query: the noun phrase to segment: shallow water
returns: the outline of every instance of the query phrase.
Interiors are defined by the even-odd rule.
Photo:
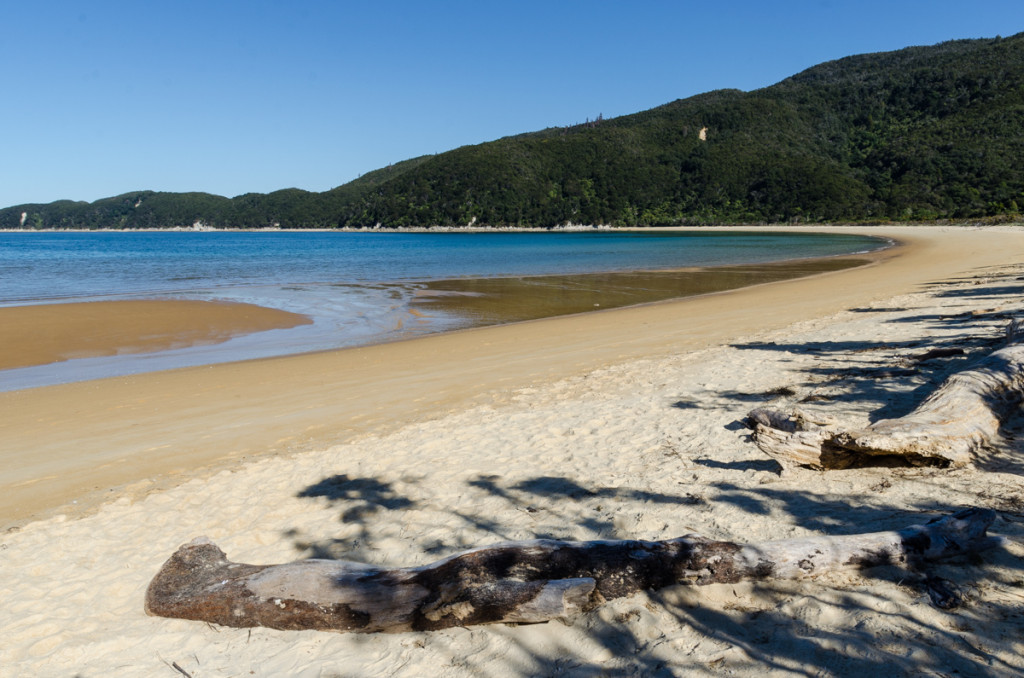
[[[463,277],[527,276],[732,265],[846,254],[878,247],[879,240],[855,235],[796,233],[622,231],[599,230],[560,232],[523,232],[361,233],[339,232],[0,232],[0,303],[21,303],[72,297],[133,294],[178,293],[244,286],[275,286],[318,283],[341,283],[352,286],[415,282]]]
[[[742,266],[731,266],[673,271],[647,271],[499,278],[461,279],[429,282],[414,298],[411,305],[413,310],[423,309],[421,315],[433,312],[460,318],[469,325],[486,325],[522,321],[640,304],[711,293],[853,267],[867,263],[867,259],[830,257],[810,260]]]
[[[0,372],[0,391],[178,367],[378,343],[467,327],[581,312],[726,289],[804,273],[764,263],[866,252],[887,244],[879,239],[839,234],[708,232],[626,232],[597,230],[580,232],[401,233],[273,232],[196,232],[0,233],[0,305],[100,299],[175,298],[241,301],[309,315],[314,324],[239,337],[221,344],[147,354],[81,359],[59,364]],[[665,270],[724,267],[717,270],[666,274]]]

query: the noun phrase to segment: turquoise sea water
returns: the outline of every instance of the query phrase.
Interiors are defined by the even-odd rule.
[[[312,325],[237,338],[220,345],[143,355],[73,360],[59,365],[0,371],[0,390],[189,365],[341,347],[392,340],[465,326],[464,319],[433,317],[428,321],[408,322],[408,302],[425,281],[458,278],[582,273],[732,265],[865,252],[884,245],[879,239],[839,234],[707,232],[622,232],[597,230],[556,232],[422,233],[259,232],[30,232],[0,233],[0,306],[81,300],[140,298],[178,298],[244,301],[306,314],[315,320]]]

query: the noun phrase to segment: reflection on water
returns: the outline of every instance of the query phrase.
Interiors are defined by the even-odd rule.
[[[412,306],[461,320],[465,326],[489,325],[529,320],[646,303],[715,292],[849,268],[865,264],[869,260],[856,258],[831,258],[773,264],[665,271],[618,272],[580,275],[461,279],[427,282],[411,301]]]

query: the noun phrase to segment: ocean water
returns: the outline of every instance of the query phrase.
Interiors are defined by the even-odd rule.
[[[81,359],[58,364],[0,372],[0,390],[4,390],[182,366],[353,346],[460,328],[474,323],[456,314],[410,312],[412,302],[435,280],[557,275],[738,265],[866,252],[886,245],[879,239],[841,234],[709,232],[626,232],[595,230],[589,231],[535,232],[348,233],[344,232],[0,232],[0,306],[105,299],[176,298],[242,301],[310,315],[313,325],[240,337],[221,344],[152,354]]]

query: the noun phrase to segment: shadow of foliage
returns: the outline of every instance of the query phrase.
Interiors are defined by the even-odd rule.
[[[369,518],[382,510],[391,511],[413,508],[416,504],[412,500],[397,493],[390,483],[373,478],[351,478],[343,473],[328,477],[300,491],[296,496],[302,498],[323,498],[332,504],[341,506],[340,522],[357,527],[356,535],[346,537],[313,541],[305,540],[296,532],[285,534],[294,540],[295,548],[311,558],[362,560],[366,558],[368,549],[371,545],[371,534],[366,525]]]
[[[745,584],[741,595],[723,595],[730,585],[703,587],[674,586],[611,602],[567,622],[577,630],[570,634],[549,634],[544,627],[498,625],[424,635],[421,643],[436,654],[451,656],[456,675],[501,676],[660,676],[705,675],[754,670],[783,675],[860,675],[882,671],[895,675],[1013,675],[1014,669],[983,649],[1000,621],[1022,613],[1010,605],[971,603],[971,591],[980,586],[1015,586],[1014,581],[986,582],[985,565],[995,560],[1014,570],[1019,581],[1024,566],[1003,549],[916,571],[894,565],[863,570],[860,576],[896,586],[904,595],[928,605],[927,579],[957,580],[956,589],[964,592],[965,605],[949,613],[950,625],[941,627],[914,613],[908,602],[895,606],[873,589],[769,580]],[[773,511],[799,516],[801,527],[815,534],[842,535],[903,528],[961,508],[936,501],[920,501],[912,510],[886,502],[884,480],[871,496],[851,497],[718,481],[707,484],[706,495],[672,494],[639,488],[590,484],[564,476],[543,475],[507,481],[493,474],[467,480],[468,487],[509,504],[508,508],[546,514],[553,520],[573,520],[604,538],[631,538],[619,533],[609,514],[589,510],[620,503],[627,514],[642,509],[642,503],[690,507],[701,511],[729,506],[754,516],[768,516]],[[381,520],[367,505],[382,511],[414,510],[419,502],[399,495],[391,484],[376,478],[329,477],[301,491],[300,496],[326,499],[355,521]],[[888,633],[886,643],[879,643],[874,622],[844,625],[842,631],[819,627],[812,621],[818,610],[880,623]],[[501,521],[453,507],[446,513],[500,537]],[[351,558],[351,554],[332,552],[343,540],[314,549],[313,556]],[[702,466],[740,470],[769,470],[765,464],[745,467],[709,462]],[[425,547],[425,553],[448,555],[450,547]],[[550,537],[540,524],[531,538]],[[758,541],[753,532],[740,540]],[[352,505],[365,509],[351,513]]]
[[[359,521],[369,514],[374,513],[382,509],[393,510],[413,507],[413,502],[407,498],[399,495],[392,489],[391,485],[373,478],[362,478],[352,479],[343,474],[326,478],[298,493],[297,497],[324,497],[333,502],[349,502],[353,504],[347,507],[341,518],[343,522]]]
[[[554,476],[543,476],[519,482],[511,488],[517,492],[555,499],[561,498],[576,499],[584,497],[600,497],[661,504],[689,505],[694,503],[692,497],[671,495],[632,488],[616,487],[605,487],[587,488],[567,478]]]
[[[703,458],[697,458],[693,460],[695,464],[709,468],[739,471],[764,471],[777,474],[781,473],[782,467],[775,459],[762,459],[725,462]]]
[[[860,308],[851,308],[849,312],[860,313],[883,313],[902,312],[908,309],[901,307],[862,307]]]
[[[981,285],[977,285],[972,287],[961,288],[939,292],[936,296],[944,298],[971,297],[997,297],[1018,296],[1024,294],[1024,285],[1003,285],[999,286]]]
[[[1003,345],[1005,323],[1021,314],[1002,310],[953,315],[925,314],[888,319],[884,322],[912,324],[921,327],[921,338],[890,342],[868,340],[827,341],[796,343],[753,342],[731,345],[735,349],[767,351],[820,356],[815,365],[802,370],[804,377],[791,386],[764,393],[722,392],[720,396],[734,401],[754,403],[785,399],[786,389],[798,395],[811,390],[829,389],[835,393],[806,395],[795,402],[783,402],[784,406],[807,403],[816,400],[829,400],[839,407],[851,404],[870,409],[869,422],[904,416],[913,410],[952,373],[969,368],[970,364]],[[994,295],[1008,294],[1017,288],[1003,287],[994,288]],[[954,295],[959,289],[938,291],[935,296]],[[871,309],[855,309],[864,313]],[[928,358],[929,352],[939,354]],[[933,330],[942,329],[940,336]]]
[[[1021,667],[1007,665],[986,648],[1005,640],[999,624],[1011,619],[1018,628],[1024,608],[1013,592],[1024,590],[1024,564],[1006,547],[915,570],[893,565],[861,571],[860,578],[885,584],[875,588],[855,579],[805,583],[761,581],[736,590],[674,586],[609,603],[572,621],[576,634],[549,633],[542,627],[495,626],[426,637],[425,645],[437,644],[463,676],[680,676],[759,672],[771,675],[1021,675]],[[513,538],[626,539],[659,531],[650,522],[637,529],[639,516],[669,507],[672,527],[685,524],[691,511],[732,513],[723,525],[751,524],[735,540],[758,542],[757,527],[778,519],[810,534],[836,536],[900,529],[964,508],[936,498],[946,476],[931,469],[887,469],[870,488],[854,494],[816,489],[811,471],[800,486],[779,477],[776,460],[753,458],[723,461],[695,456],[689,469],[770,475],[766,482],[728,481],[725,473],[705,474],[700,485],[635,478],[622,485],[584,481],[567,475],[541,474],[509,478],[483,472],[444,492],[461,503],[434,509],[440,522],[453,517],[480,542],[463,545],[456,537],[422,538],[418,548],[437,558],[469,546]],[[858,407],[871,421],[908,414],[951,373],[962,369],[998,344],[1005,311],[964,315],[921,314],[910,320],[921,327],[921,337],[892,343],[877,340],[736,344],[733,348],[815,355],[814,363],[797,371],[793,384],[759,393],[717,392],[725,403],[803,403],[813,394],[828,410]],[[386,480],[336,475],[305,488],[298,496],[325,499],[338,508],[345,528],[360,527],[358,535],[296,546],[315,556],[352,558],[386,524],[430,502],[404,495]],[[1013,482],[963,490],[964,501],[1001,511],[993,531],[1020,539],[1024,523],[1024,491],[1007,491]],[[1003,423],[1003,447],[979,454],[979,469],[1024,476],[1024,413]],[[933,614],[926,583],[930,580],[955,581],[965,603],[955,610]],[[965,292],[937,284],[932,291],[945,299],[1024,291],[1018,285],[976,286]],[[917,501],[886,494],[901,480],[921,486]],[[932,348],[964,348],[965,354],[920,362],[913,359]],[[708,402],[680,399],[667,405],[680,410],[703,408]],[[985,587],[1010,592],[1005,595],[974,596]],[[853,309],[878,314],[906,309]],[[830,615],[857,621],[830,624]]]

